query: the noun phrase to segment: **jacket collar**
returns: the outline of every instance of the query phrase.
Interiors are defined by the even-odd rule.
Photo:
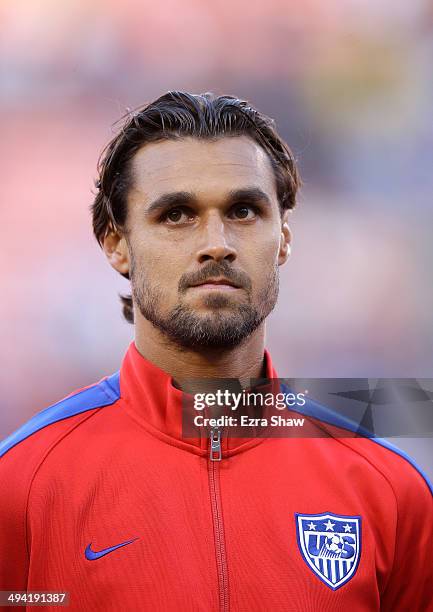
[[[129,415],[149,432],[167,443],[177,446],[203,456],[209,453],[209,431],[204,427],[199,428],[200,433],[198,438],[183,438],[182,433],[182,407],[185,411],[185,397],[192,398],[174,386],[172,376],[158,367],[140,354],[134,342],[131,342],[125,355],[120,370],[120,385],[121,397],[125,403],[125,409]],[[238,438],[230,438],[224,435],[223,431],[221,448],[223,456],[228,456],[264,441],[264,437]],[[264,357],[266,370],[266,379],[279,378],[273,366],[269,352],[265,348]]]

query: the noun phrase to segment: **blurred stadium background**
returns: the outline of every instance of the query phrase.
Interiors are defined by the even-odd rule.
[[[161,4],[140,0],[42,1],[0,0],[1,238],[5,255],[1,260],[3,293],[0,323],[2,348],[0,437],[5,436],[36,412],[74,390],[116,370],[132,336],[132,327],[122,321],[117,293],[127,290],[127,283],[110,268],[92,237],[89,211],[97,158],[103,145],[113,136],[112,124],[126,111],[172,89],[234,94],[247,99],[277,120],[278,127],[297,155],[305,184],[297,210],[292,214],[293,256],[282,272],[280,301],[268,324],[268,343],[281,377],[433,377],[432,191],[433,185],[433,6],[430,1],[316,0],[218,1],[167,0]],[[411,454],[433,476],[432,439],[394,439]]]

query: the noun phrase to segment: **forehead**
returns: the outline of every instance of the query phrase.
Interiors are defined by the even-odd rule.
[[[236,136],[234,137],[222,137],[216,140],[207,140],[190,137],[147,144],[137,151],[132,161],[133,186],[131,191],[151,199],[170,191],[185,191],[206,194],[212,193],[219,194],[243,187],[259,187],[271,197],[276,198],[275,183],[275,175],[268,155],[260,145],[247,136]]]

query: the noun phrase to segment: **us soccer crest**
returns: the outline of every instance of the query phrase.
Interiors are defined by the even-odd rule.
[[[310,569],[331,589],[336,590],[351,579],[356,572],[359,562],[361,550],[361,516],[345,516],[328,513],[310,515],[295,513],[298,545],[303,558]]]

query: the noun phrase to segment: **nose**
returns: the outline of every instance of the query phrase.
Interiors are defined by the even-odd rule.
[[[220,261],[224,260],[231,264],[236,259],[237,253],[234,247],[227,241],[226,228],[224,222],[221,218],[218,213],[214,214],[209,214],[209,217],[204,227],[201,245],[197,252],[197,258],[200,264],[210,260]]]

